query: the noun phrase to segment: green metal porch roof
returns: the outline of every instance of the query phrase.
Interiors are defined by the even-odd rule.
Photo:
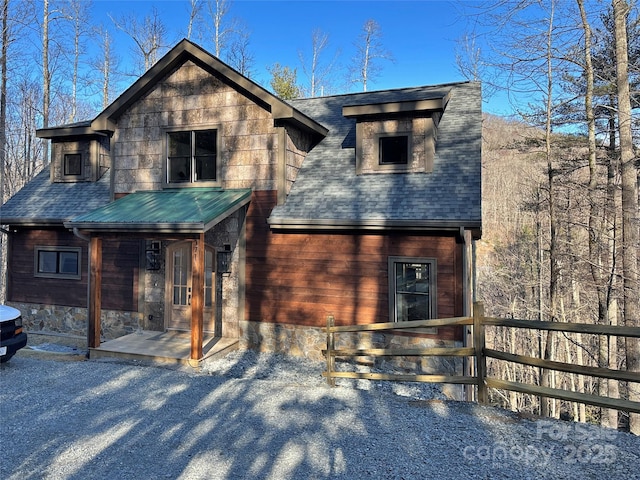
[[[179,233],[204,233],[228,216],[249,202],[252,189],[242,189],[182,188],[157,191],[145,191],[135,192],[90,212],[76,217],[64,223],[65,227],[94,232],[132,232]]]

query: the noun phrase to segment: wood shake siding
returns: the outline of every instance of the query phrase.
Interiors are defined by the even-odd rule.
[[[323,327],[326,323],[326,315],[333,314],[337,325],[364,324],[389,321],[388,286],[388,256],[427,257],[437,259],[437,312],[439,318],[461,316],[462,294],[462,261],[462,248],[454,236],[424,235],[409,235],[402,233],[379,233],[363,234],[354,231],[342,233],[273,233],[265,221],[276,201],[275,192],[255,192],[247,215],[246,292],[246,319],[251,321]],[[459,339],[460,331],[454,328],[448,329],[440,328],[437,337],[445,339]]]
[[[129,193],[138,190],[160,190],[163,186],[164,164],[166,160],[166,129],[220,128],[221,138],[220,153],[222,188],[233,188],[276,189],[278,135],[271,113],[218,78],[208,73],[192,62],[188,61],[157,84],[154,89],[131,106],[118,120],[118,127],[114,135],[115,194]]]
[[[10,264],[8,268],[8,285],[7,300],[14,302],[33,303],[51,305],[61,305],[73,307],[87,307],[87,243],[76,237],[65,229],[51,230],[38,230],[24,229],[10,235]],[[103,275],[102,288],[103,308],[108,310],[137,311],[139,252],[139,242],[130,240],[105,240],[103,247]],[[81,253],[80,279],[62,279],[34,277],[34,252],[36,246],[54,246],[63,247],[80,247]]]

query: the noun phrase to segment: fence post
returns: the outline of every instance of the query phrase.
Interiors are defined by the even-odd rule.
[[[335,324],[333,315],[327,315],[327,348],[326,352],[327,372],[327,382],[330,386],[335,387],[335,379],[332,375],[334,368],[334,364],[335,356],[332,354],[335,348],[335,344],[334,333],[331,329]]]
[[[486,363],[486,357],[484,356],[485,342],[484,323],[483,325],[484,313],[484,307],[482,302],[475,302],[473,306],[473,330],[476,364],[477,388],[477,399],[479,403],[486,404],[488,400],[486,381],[487,368]]]

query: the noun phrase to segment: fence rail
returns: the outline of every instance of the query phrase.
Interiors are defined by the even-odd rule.
[[[640,383],[640,373],[622,370],[571,364],[522,355],[514,354],[486,348],[485,326],[494,326],[551,331],[640,338],[640,328],[636,327],[536,321],[485,317],[482,302],[474,303],[474,316],[406,322],[393,322],[362,325],[336,326],[334,316],[327,317],[327,348],[325,352],[327,368],[323,374],[331,386],[335,385],[335,378],[342,378],[477,385],[476,396],[479,403],[488,403],[488,388],[500,389],[631,412],[640,413],[640,402],[504,380],[487,376],[487,358],[551,370],[622,381]],[[473,325],[473,347],[381,348],[335,348],[336,334],[390,331],[395,332],[399,331],[421,333],[425,328]],[[475,375],[396,374],[335,371],[335,357],[399,357],[406,356],[469,357],[475,359]]]

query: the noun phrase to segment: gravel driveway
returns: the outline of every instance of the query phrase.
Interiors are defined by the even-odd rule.
[[[522,418],[513,413],[466,403],[439,400],[437,387],[362,381],[329,389],[320,376],[323,364],[251,352],[236,352],[225,359],[204,365],[201,371],[108,361],[59,361],[18,355],[0,369],[0,479],[45,479],[309,479],[342,478],[437,479],[498,478],[513,479],[568,478],[595,479],[640,478],[640,437],[578,424]]]

